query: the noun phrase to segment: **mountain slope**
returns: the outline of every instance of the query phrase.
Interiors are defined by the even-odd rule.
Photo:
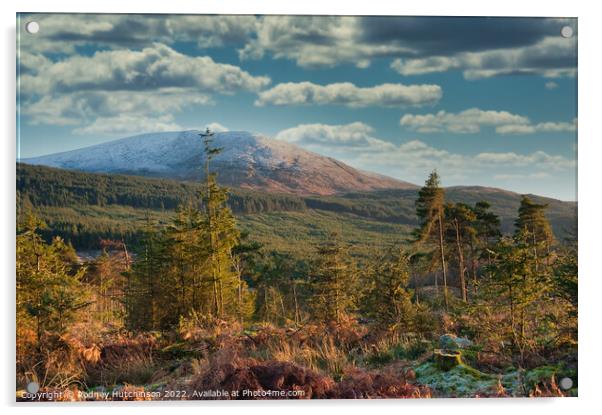
[[[212,160],[211,169],[218,172],[219,181],[224,185],[260,190],[303,195],[330,195],[353,191],[369,191],[381,189],[414,189],[415,185],[384,176],[360,171],[337,160],[307,151],[289,143],[246,132],[224,132],[215,134],[213,145],[224,149]],[[182,131],[139,135],[67,152],[20,160],[24,163],[91,172],[116,173],[188,180],[202,179],[202,141],[197,131]]]
[[[191,203],[198,204],[202,184],[164,179],[80,172],[18,163],[17,168],[17,197],[19,210],[34,210],[54,231],[46,236],[59,235],[79,248],[96,249],[99,237],[111,239],[124,238],[130,242],[135,241],[145,223],[148,214],[158,221],[168,221],[177,205]],[[363,247],[374,246],[405,238],[418,223],[415,211],[416,189],[404,189],[349,193],[340,195],[320,196],[312,195],[304,196],[231,188],[229,204],[243,227],[253,235],[261,234],[261,241],[274,248],[280,249],[284,245],[315,246],[316,238],[325,238],[333,231],[341,232],[353,244],[361,243]],[[446,198],[451,201],[473,204],[481,200],[491,202],[492,211],[500,216],[503,233],[513,232],[521,195],[500,189],[473,186],[446,188]],[[547,204],[546,214],[559,241],[577,230],[577,203],[529,195],[535,202]],[[377,241],[377,233],[381,231],[381,242]],[[270,236],[279,235],[277,239],[270,240]],[[368,233],[362,236],[362,230]]]

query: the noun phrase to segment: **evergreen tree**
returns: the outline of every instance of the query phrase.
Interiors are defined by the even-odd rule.
[[[367,315],[373,319],[377,327],[390,331],[412,331],[415,314],[415,309],[411,301],[411,295],[408,288],[410,276],[408,257],[402,250],[390,253],[386,256],[377,260],[369,276],[369,286],[364,301],[364,308]]]
[[[490,248],[498,241],[501,236],[500,225],[500,220],[498,216],[490,211],[491,205],[485,201],[478,201],[472,209],[474,213],[475,217],[472,228],[471,236],[468,241],[469,245],[471,260],[471,271],[474,290],[476,294],[478,285],[477,270],[480,259],[487,259],[486,263],[490,264]]]
[[[333,233],[327,242],[323,243],[318,249],[317,254],[318,255],[316,268],[311,277],[312,305],[313,316],[319,320],[326,322],[335,321],[340,322],[343,316],[354,309],[356,296],[356,273],[354,265],[349,259],[345,247],[341,244],[338,234]]]
[[[137,253],[136,260],[133,265],[131,271],[125,273],[127,279],[125,304],[128,327],[133,330],[159,330],[166,319],[165,313],[168,309],[164,308],[166,298],[173,289],[173,285],[169,283],[169,277],[167,273],[168,258],[166,256],[166,236],[158,230],[156,224],[147,217],[142,239]]]
[[[550,275],[545,271],[536,267],[537,259],[531,246],[525,243],[525,235],[519,232],[514,239],[504,238],[494,249],[495,254],[491,265],[486,268],[489,274],[485,290],[489,301],[507,310],[507,337],[520,357],[520,362],[524,363],[525,352],[531,347],[536,340],[537,322],[542,318],[545,311],[545,304],[550,295]]]
[[[211,147],[211,135],[208,129],[204,136],[205,174],[206,186],[202,196],[205,229],[207,234],[207,248],[209,256],[209,267],[213,293],[213,314],[217,317],[236,314],[236,302],[232,299],[238,297],[239,280],[234,270],[232,251],[237,244],[240,235],[236,227],[236,223],[231,210],[227,205],[228,195],[227,189],[217,185],[217,174],[210,172],[209,164],[213,157],[221,152],[221,148]]]
[[[415,203],[416,209],[416,213],[421,222],[420,226],[415,232],[419,243],[423,243],[433,239],[438,247],[440,264],[443,277],[444,289],[444,299],[446,307],[448,306],[447,272],[446,265],[444,239],[444,225],[443,221],[445,196],[444,191],[440,186],[440,178],[435,170],[429,176],[424,185],[418,193],[418,197]],[[437,280],[435,276],[435,286],[437,286]]]
[[[549,252],[551,246],[554,241],[553,233],[550,224],[545,216],[546,204],[536,204],[528,196],[522,196],[518,214],[518,218],[515,223],[515,237],[519,236],[524,239],[524,243],[528,244],[533,250],[536,261],[536,266],[539,265],[539,258]]]
[[[24,220],[17,229],[16,257],[17,325],[18,329],[30,328],[35,334],[35,351],[40,354],[46,346],[48,336],[63,334],[68,326],[77,316],[77,312],[90,304],[88,291],[81,282],[85,269],[77,264],[77,259],[73,248],[57,237],[48,245],[41,237],[38,230],[45,228],[45,224],[31,214],[25,214]]]
[[[456,255],[457,261],[458,277],[463,301],[467,303],[467,288],[465,274],[465,254],[466,246],[476,233],[474,226],[474,221],[476,220],[476,216],[470,206],[462,203],[450,204],[445,205],[445,217],[448,227],[446,234],[446,240],[452,241],[456,248]]]

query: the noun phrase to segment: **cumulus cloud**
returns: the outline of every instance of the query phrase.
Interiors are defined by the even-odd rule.
[[[292,143],[308,148],[320,149],[322,147],[339,147],[341,146],[355,149],[360,148],[371,151],[375,150],[394,149],[393,144],[372,137],[373,127],[359,121],[345,125],[309,124],[302,124],[295,127],[280,131],[274,138]]]
[[[23,36],[21,41],[27,50],[44,52],[48,51],[69,53],[74,51],[78,46],[93,45],[105,48],[120,49],[126,47],[142,48],[156,42],[171,44],[177,41],[195,42],[201,47],[219,47],[231,44],[244,43],[256,30],[257,20],[256,16],[245,16],[225,15],[221,16],[203,15],[155,15],[117,14],[65,14],[57,13],[49,14],[38,13],[31,15],[40,25],[42,36]],[[22,20],[30,18],[24,13]]]
[[[281,83],[270,89],[259,93],[258,98],[255,102],[256,106],[271,105],[331,104],[346,105],[352,107],[379,106],[391,107],[410,106],[417,106],[437,103],[443,94],[440,86],[428,84],[420,85],[384,84],[371,87],[359,87],[349,82],[320,85],[309,82],[301,82],[299,83]]]
[[[559,36],[560,28],[569,24],[577,34],[576,19],[534,18],[399,17],[349,16],[229,16],[183,15],[34,14],[45,36],[22,36],[23,49],[33,52],[73,53],[79,47],[89,45],[110,49],[143,48],[155,42],[171,45],[177,42],[193,42],[202,48],[230,46],[238,49],[240,59],[257,59],[269,55],[275,58],[292,60],[302,67],[331,67],[343,64],[352,64],[366,69],[374,58],[402,58],[392,66],[402,74],[416,74],[461,69],[469,79],[505,74],[524,73],[538,73],[547,76],[562,76],[574,74],[576,67],[576,35],[567,40]]]
[[[464,52],[449,56],[432,56],[421,58],[395,59],[391,65],[392,69],[404,76],[443,72],[454,69],[462,70],[465,78],[469,80],[516,74],[539,75],[550,78],[555,78],[563,76],[574,76],[576,72],[576,38],[566,39],[557,35],[544,38],[539,42],[529,46],[505,49],[498,49],[475,52]]]
[[[275,138],[296,144],[307,149],[339,159],[358,168],[373,171],[406,180],[421,182],[431,170],[436,169],[444,173],[447,179],[462,180],[503,175],[506,171],[541,178],[550,171],[564,171],[575,167],[576,161],[557,155],[551,155],[541,150],[526,155],[512,152],[485,152],[472,155],[456,153],[431,146],[420,140],[410,140],[397,144],[374,136],[374,129],[361,121],[348,124],[338,125],[316,124],[304,124],[278,132]]]
[[[163,88],[163,89],[143,91],[86,91],[55,95],[47,95],[23,107],[23,114],[29,117],[31,124],[68,125],[93,124],[97,118],[100,122],[123,114],[127,114],[132,117],[148,118],[179,112],[186,107],[192,105],[208,105],[211,101],[209,96],[180,88]],[[92,131],[90,130],[80,129],[77,131]],[[114,130],[114,127],[109,126],[106,128]],[[97,126],[95,130],[99,131]]]
[[[141,120],[150,120],[147,129],[155,126],[157,130],[173,129],[175,124],[170,120],[160,118],[168,115],[172,116],[190,106],[213,104],[213,94],[231,94],[241,90],[248,91],[257,91],[269,84],[270,78],[263,76],[254,76],[238,67],[233,65],[219,63],[206,56],[193,57],[180,53],[165,45],[157,43],[141,50],[126,49],[99,51],[90,56],[73,55],[55,63],[38,54],[25,54],[22,58],[21,92],[22,110],[32,124],[69,125],[78,126],[75,133],[116,133],[121,126],[124,133],[131,132],[131,127],[124,128],[126,117],[119,115],[126,114],[131,118],[137,117]],[[100,128],[103,123],[107,124],[105,128]]]
[[[256,36],[251,38],[239,52],[241,59],[260,58],[269,52],[276,58],[292,59],[301,67],[328,66],[351,63],[361,68],[368,67],[371,59],[382,57],[397,58],[391,67],[402,74],[409,75],[439,72],[455,69],[464,70],[466,78],[471,79],[518,73],[538,73],[549,77],[571,75],[576,71],[576,37],[565,39],[559,36],[560,28],[568,23],[576,29],[576,21],[569,19],[498,18],[487,19],[456,17],[416,17],[290,16],[266,16],[258,19]]]
[[[362,41],[362,17],[344,16],[265,16],[258,19],[256,37],[250,39],[248,43],[238,52],[241,59],[256,59],[261,58],[267,53],[271,53],[274,58],[294,60],[301,67],[330,67],[350,62],[360,68],[368,67],[372,58],[413,52],[410,47],[388,43],[376,44]]]
[[[121,114],[113,117],[98,117],[90,124],[80,128],[75,128],[74,133],[79,134],[100,134],[104,135],[136,133],[169,131],[177,131],[183,128],[175,122],[172,115],[165,115],[151,118],[139,116],[135,116],[128,114]]]
[[[517,126],[529,124],[529,118],[505,111],[497,111],[483,110],[476,108],[471,108],[458,113],[450,113],[443,110],[433,114],[416,115],[410,114],[406,114],[400,118],[400,125],[421,133],[449,132],[454,133],[475,133],[479,132],[481,126],[495,126],[512,124]]]
[[[535,172],[537,173],[523,174],[497,174],[493,176],[494,179],[499,180],[513,180],[536,179],[542,179],[549,178],[550,174],[546,172]]]
[[[140,51],[126,49],[120,50],[98,51],[91,56],[75,55],[54,63],[48,64],[34,75],[22,75],[21,82],[24,93],[35,94],[61,93],[86,90],[138,90],[171,87],[188,87],[207,92],[230,93],[239,90],[256,91],[268,85],[271,79],[264,76],[254,76],[234,65],[217,63],[211,57],[205,56],[194,57],[180,53],[165,45],[157,43]]]
[[[532,124],[528,117],[504,111],[482,110],[478,108],[472,108],[456,113],[450,113],[443,110],[432,114],[404,114],[400,120],[400,125],[418,133],[439,133],[444,132],[462,134],[478,133],[482,127],[495,127],[496,133],[504,135],[515,134],[531,134],[537,132],[576,132],[576,119],[572,123],[562,122],[547,122]]]
[[[546,169],[560,170],[575,167],[576,163],[575,160],[568,159],[564,157],[551,155],[543,151],[538,151],[527,155],[510,152],[498,153],[488,152],[480,153],[474,157],[474,161],[487,165],[506,165],[518,167],[531,166],[545,166]]]
[[[506,135],[513,134],[530,134],[538,132],[575,132],[577,128],[576,121],[571,123],[565,122],[545,122],[536,124],[520,125],[510,124],[496,127],[496,133]]]
[[[221,124],[216,122],[213,122],[206,125],[206,128],[209,128],[211,131],[216,132],[224,132],[229,131],[229,128]]]

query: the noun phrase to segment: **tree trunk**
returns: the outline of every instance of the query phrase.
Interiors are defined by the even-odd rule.
[[[439,231],[439,243],[441,262],[443,278],[444,288],[444,299],[446,310],[448,307],[448,299],[447,278],[446,267],[444,251],[443,232],[443,226],[441,214],[440,212],[438,217]]]
[[[297,294],[296,288],[296,284],[293,280],[293,297],[294,301],[295,313],[294,317],[295,325],[298,325],[300,320],[299,309]]]
[[[473,283],[473,289],[475,296],[477,293],[477,286],[478,282],[477,277],[477,261],[475,257],[476,256],[475,249],[473,242],[471,240],[470,245],[471,267],[471,271]]]
[[[459,266],[459,275],[462,294],[463,301],[467,303],[467,294],[464,270],[464,259],[462,247],[460,239],[460,226],[457,220],[454,221],[456,236],[456,243],[458,252]]]

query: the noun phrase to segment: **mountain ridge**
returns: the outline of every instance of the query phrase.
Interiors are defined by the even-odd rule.
[[[225,185],[258,190],[304,195],[331,195],[354,191],[367,191],[385,189],[409,189],[418,187],[413,184],[371,172],[364,172],[333,158],[314,153],[287,142],[268,138],[264,135],[241,131],[215,132],[213,146],[222,148],[222,152],[212,159],[211,170],[218,172],[218,180]],[[202,165],[204,160],[202,142],[196,129],[178,132],[151,133],[124,138],[79,149],[31,158],[20,159],[22,163],[95,173],[112,173],[167,178],[182,180],[197,180],[203,178]]]

